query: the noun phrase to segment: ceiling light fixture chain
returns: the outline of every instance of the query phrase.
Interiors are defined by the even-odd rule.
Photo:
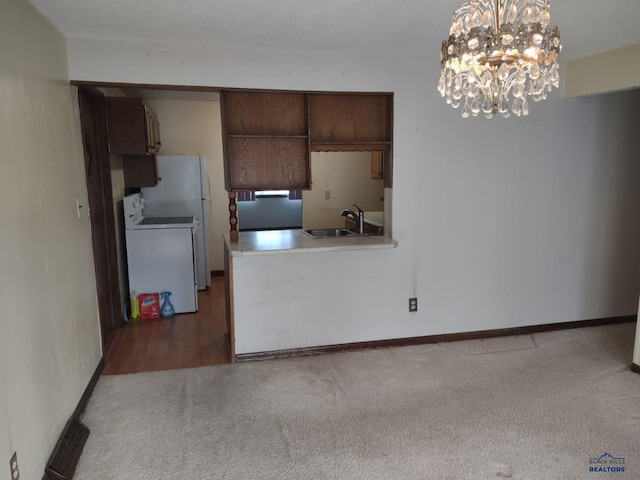
[[[476,116],[482,111],[487,119],[499,113],[504,117],[525,115],[529,113],[528,97],[537,102],[547,98],[548,92],[559,86],[559,55],[562,49],[558,27],[549,28],[550,17],[548,0],[469,0],[454,12],[449,38],[442,42],[441,59],[441,73],[438,89],[447,102],[454,108],[462,107],[462,117]]]

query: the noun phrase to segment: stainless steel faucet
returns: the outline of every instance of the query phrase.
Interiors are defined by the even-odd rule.
[[[347,209],[343,210],[339,215],[346,217],[348,216],[354,219],[358,224],[358,233],[363,236],[364,232],[364,212],[358,205],[354,204],[352,205],[357,208],[358,214],[351,210]]]

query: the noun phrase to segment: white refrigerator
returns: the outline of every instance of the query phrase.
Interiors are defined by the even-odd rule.
[[[205,158],[201,156],[189,155],[160,155],[156,157],[158,181],[157,186],[141,188],[141,193],[145,201],[143,216],[169,216],[194,215],[197,223],[194,235],[194,251],[196,266],[196,276],[198,289],[203,290],[211,285],[209,242],[209,231],[211,220],[211,193]]]

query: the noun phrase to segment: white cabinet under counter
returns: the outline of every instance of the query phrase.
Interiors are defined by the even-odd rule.
[[[239,232],[239,242],[231,242],[228,234],[224,234],[227,299],[227,320],[232,359],[265,353],[375,340],[384,336],[366,327],[369,322],[381,323],[384,312],[372,299],[384,297],[389,270],[396,260],[397,241],[381,236],[365,236],[313,239],[298,230]]]

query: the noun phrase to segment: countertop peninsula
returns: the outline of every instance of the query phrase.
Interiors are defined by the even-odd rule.
[[[361,236],[312,239],[297,228],[288,230],[275,230],[238,232],[238,242],[231,242],[229,232],[223,234],[225,243],[231,256],[241,256],[322,252],[353,250],[389,249],[397,247],[398,242],[385,236]]]

